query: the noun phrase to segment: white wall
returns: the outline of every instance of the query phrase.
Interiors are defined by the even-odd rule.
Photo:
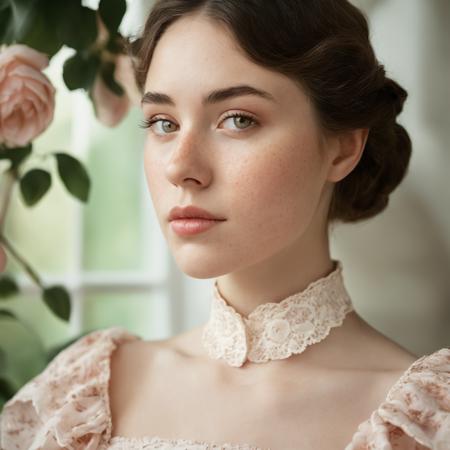
[[[448,145],[450,134],[449,108],[450,104],[449,76],[450,34],[448,26],[450,18],[450,3],[446,0],[385,0],[371,2],[370,17],[373,44],[380,60],[385,66],[389,75],[402,84],[409,94],[404,110],[399,120],[407,129],[413,141],[413,152],[408,175],[392,196],[387,211],[365,224],[340,227],[334,236],[333,247],[345,262],[349,287],[360,314],[375,327],[419,355],[450,344],[450,183],[447,174],[450,167],[450,156]]]

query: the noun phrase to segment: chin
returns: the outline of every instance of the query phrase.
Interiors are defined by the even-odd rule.
[[[192,249],[179,250],[172,253],[177,266],[183,273],[190,277],[198,279],[209,279],[217,277],[230,272],[229,267],[225,267],[225,265],[218,255],[217,251],[209,251],[204,252]]]
[[[191,278],[202,279],[210,279],[214,278],[223,274],[224,273],[216,271],[206,264],[195,265],[191,264],[183,265],[177,263],[177,265],[181,271]]]

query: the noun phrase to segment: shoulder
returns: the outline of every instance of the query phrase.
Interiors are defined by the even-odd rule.
[[[149,341],[139,340],[137,341],[130,341],[125,343],[119,347],[112,353],[110,361],[110,369],[109,392],[111,414],[115,419],[115,423],[119,423],[120,413],[126,410],[128,405],[135,400],[134,395],[140,397],[142,393],[140,389],[129,390],[129,386],[144,386],[148,383],[150,374],[153,373],[152,367],[163,368],[163,357],[167,354],[165,340],[157,341],[159,340]]]
[[[366,450],[377,445],[386,450],[400,449],[425,448],[444,450],[450,450],[450,348],[443,348],[430,354],[422,356],[414,361],[401,375],[388,392],[386,398],[372,414],[370,418],[359,425],[358,431],[353,437],[352,443],[347,446],[345,450]]]
[[[151,398],[147,391],[151,389],[162,378],[167,380],[168,375],[177,370],[177,350],[171,343],[177,336],[165,339],[148,341],[141,340],[128,342],[122,345],[112,354],[110,364],[110,378],[108,388],[108,393],[111,421],[114,425],[114,430],[111,430],[111,435],[124,434],[123,430],[129,422],[129,411],[134,412],[140,409],[137,405],[141,403],[143,398]]]
[[[122,343],[140,338],[121,327],[112,327],[91,332],[81,337],[58,353],[42,372],[29,381],[17,391],[15,395],[5,403],[0,418],[0,448],[28,449],[33,448],[49,448],[94,449],[101,440],[103,435],[109,431],[109,413],[105,407],[105,398],[109,376],[111,354]]]
[[[346,354],[349,366],[361,369],[365,369],[375,371],[397,372],[401,373],[419,358],[408,350],[371,325],[355,312],[349,315],[349,332],[345,335],[345,339],[339,343],[347,349]]]

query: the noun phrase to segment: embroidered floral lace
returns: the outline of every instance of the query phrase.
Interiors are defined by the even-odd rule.
[[[329,274],[309,284],[307,288],[278,302],[268,302],[258,305],[246,318],[238,313],[220,294],[216,281],[214,285],[210,316],[202,335],[202,343],[212,358],[222,358],[232,366],[240,367],[246,360],[258,363],[284,358],[300,353],[308,346],[326,338],[332,327],[340,326],[348,313],[354,309],[352,303],[343,281],[341,261],[334,260],[334,270]]]

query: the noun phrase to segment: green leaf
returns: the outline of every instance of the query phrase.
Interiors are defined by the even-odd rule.
[[[73,90],[81,88],[88,90],[91,88],[95,80],[95,78],[100,67],[100,59],[98,54],[91,54],[86,56],[82,53],[77,53],[66,60],[63,65],[63,78],[65,83],[69,90]]]
[[[12,148],[8,148],[0,145],[0,159],[9,159],[13,168],[17,169],[20,164],[29,156],[31,155],[32,149],[32,145],[30,142],[27,146],[23,147]]]
[[[7,310],[0,309],[0,318],[12,318],[18,320],[17,316],[13,313]]]
[[[12,398],[16,391],[14,387],[10,381],[3,377],[0,377],[0,398],[4,401],[6,401]]]
[[[9,0],[6,2],[2,2],[1,9],[1,17],[0,21],[3,22],[8,18],[6,24],[6,28],[1,28],[1,32],[2,41],[9,44],[17,42],[22,42],[23,37],[28,33],[33,23],[38,12],[37,4],[37,0]]]
[[[42,297],[44,301],[53,313],[58,317],[65,321],[69,321],[71,309],[70,296],[67,290],[61,285],[55,285],[55,286],[44,288],[42,292]]]
[[[12,26],[13,22],[12,17],[12,11],[7,4],[5,7],[0,9],[0,43],[11,44],[14,39],[14,30]]]
[[[57,26],[57,32],[58,36],[66,45],[79,51],[84,50],[91,46],[97,38],[98,30],[97,31],[96,11],[81,5],[81,0],[59,0],[61,11],[59,23]]]
[[[62,47],[64,43],[57,35],[56,25],[58,22],[58,17],[54,15],[56,12],[51,10],[49,5],[45,4],[47,9],[42,10],[39,4],[40,9],[33,15],[33,19],[29,27],[23,30],[18,40],[22,43],[41,52],[46,54],[50,58],[58,52]]]
[[[42,169],[32,169],[20,178],[20,188],[22,196],[27,206],[32,206],[36,204],[45,194],[49,189],[51,185],[51,177],[50,173]]]
[[[101,76],[103,80],[106,85],[115,95],[120,96],[124,95],[124,90],[121,85],[117,83],[114,77],[115,63],[111,62],[107,62],[102,65],[101,72]]]
[[[0,349],[0,373],[3,373],[6,367],[7,363],[7,355],[5,351],[1,348]]]
[[[121,23],[127,8],[126,0],[101,0],[99,4],[98,11],[103,22],[111,34],[117,31]]]
[[[67,190],[75,197],[84,202],[87,202],[89,196],[90,186],[90,181],[88,173],[82,163],[72,156],[66,153],[53,153],[56,159],[59,175]]]
[[[7,275],[1,275],[0,278],[0,299],[3,299],[9,297],[18,293],[19,292],[19,288],[15,280],[11,277]]]

